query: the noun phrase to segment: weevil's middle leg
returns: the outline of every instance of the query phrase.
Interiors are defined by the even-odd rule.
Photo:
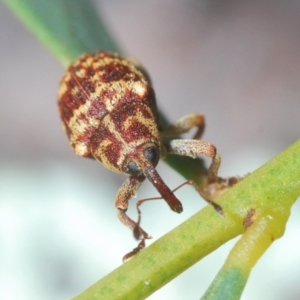
[[[220,166],[221,161],[221,157],[216,153],[216,147],[208,142],[203,141],[199,141],[196,139],[200,139],[205,128],[205,120],[203,115],[199,114],[190,114],[181,118],[173,124],[170,125],[164,129],[161,133],[163,137],[169,137],[179,135],[188,132],[192,127],[197,127],[197,131],[192,140],[174,140],[166,144],[167,152],[187,156],[194,158],[198,155],[203,155],[212,158],[212,162],[208,171],[208,184],[217,181],[218,179],[217,173]]]

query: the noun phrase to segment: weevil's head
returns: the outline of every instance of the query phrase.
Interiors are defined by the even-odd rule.
[[[136,147],[131,151],[127,155],[124,161],[122,168],[124,173],[134,176],[143,176],[148,177],[147,175],[148,169],[154,169],[157,165],[160,158],[160,151],[159,147],[156,143],[150,142],[146,142]]]
[[[123,170],[124,172],[132,176],[144,176],[153,184],[160,194],[166,201],[171,209],[180,214],[183,210],[181,202],[177,198],[164,182],[158,173],[155,168],[159,160],[160,156],[160,151],[159,146],[154,143],[147,142],[135,148],[132,153],[128,154],[125,160],[124,159]]]

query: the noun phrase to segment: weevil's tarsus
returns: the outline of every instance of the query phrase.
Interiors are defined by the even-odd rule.
[[[145,239],[142,239],[141,241],[136,248],[135,248],[130,252],[125,255],[122,260],[123,262],[124,263],[128,261],[129,260],[143,249],[145,248]]]

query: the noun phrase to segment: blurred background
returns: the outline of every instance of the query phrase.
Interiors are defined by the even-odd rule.
[[[117,219],[114,204],[115,195],[126,176],[114,174],[93,161],[75,156],[62,129],[56,105],[57,88],[63,69],[53,56],[29,33],[4,5],[0,2],[0,139],[0,299],[68,299],[80,292],[120,265],[122,256],[137,245],[131,234]],[[139,59],[151,74],[159,105],[171,122],[190,112],[205,113],[207,125],[204,139],[215,144],[223,159],[221,176],[241,175],[254,170],[279,153],[299,138],[300,84],[300,2],[260,0],[248,1],[153,1],[94,1],[126,54]],[[242,299],[299,299],[300,249],[299,231],[300,225],[299,202],[292,209],[285,235],[274,243],[254,269],[243,294]],[[231,241],[204,259],[154,294],[148,299],[199,299],[218,271],[235,241]],[[185,187],[177,193],[184,205],[184,212],[180,215],[175,214],[161,201],[143,205],[143,226],[153,237],[153,242],[206,205],[190,187]],[[157,169],[171,189],[184,180],[161,161]],[[138,198],[157,196],[157,191],[146,182],[139,191]],[[136,217],[135,200],[131,200],[129,215]]]

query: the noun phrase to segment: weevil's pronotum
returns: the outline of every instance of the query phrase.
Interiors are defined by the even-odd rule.
[[[58,101],[59,109],[65,130],[68,136],[72,147],[77,155],[96,159],[109,169],[129,176],[118,191],[115,202],[119,218],[121,222],[135,232],[135,236],[141,239],[140,245],[124,258],[127,259],[144,247],[146,238],[151,238],[141,227],[126,214],[129,199],[138,192],[137,191],[146,177],[153,184],[172,210],[180,214],[183,210],[182,204],[161,178],[155,168],[160,158],[162,158],[168,153],[193,157],[201,155],[213,158],[208,173],[208,181],[215,181],[221,158],[216,153],[215,146],[199,139],[204,129],[204,117],[199,114],[190,114],[180,119],[172,125],[163,130],[159,124],[155,95],[147,75],[143,69],[131,61],[111,52],[100,52],[95,54],[84,54],[69,67],[61,79]],[[197,131],[193,139],[171,139],[169,138],[189,131],[192,127],[196,127]],[[219,206],[208,199],[204,199],[219,210]]]

